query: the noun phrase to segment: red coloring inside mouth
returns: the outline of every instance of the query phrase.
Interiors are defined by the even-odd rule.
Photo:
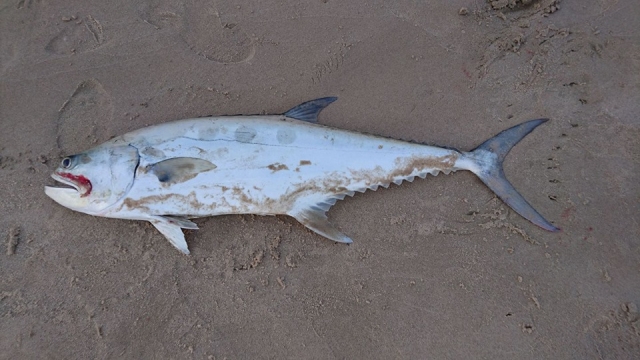
[[[81,197],[86,197],[91,193],[92,189],[92,185],[89,179],[81,175],[74,175],[69,173],[65,173],[59,172],[61,173],[57,173],[62,177],[67,179],[77,185],[82,191]]]

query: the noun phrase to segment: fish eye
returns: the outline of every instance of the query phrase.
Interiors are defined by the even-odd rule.
[[[67,157],[62,160],[61,165],[63,168],[68,169],[71,165],[72,162],[70,157]]]

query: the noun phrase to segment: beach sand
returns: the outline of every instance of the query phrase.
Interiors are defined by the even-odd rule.
[[[433,1],[278,1],[71,1],[6,0],[0,9],[0,228],[7,247],[0,255],[0,359],[168,358],[225,359],[632,359],[640,356],[640,7],[635,1]],[[546,233],[513,212],[470,172],[443,175],[361,194],[337,203],[328,213],[331,222],[355,240],[350,246],[327,241],[286,216],[222,216],[195,220],[201,230],[185,232],[192,255],[182,255],[148,223],[92,217],[63,208],[44,195],[43,186],[55,184],[50,175],[64,155],[80,152],[116,136],[141,127],[180,119],[213,115],[281,113],[302,102],[324,96],[340,97],[321,114],[320,123],[340,128],[468,150],[502,130],[531,118],[551,118],[515,147],[505,161],[505,173],[518,190],[563,232]]]

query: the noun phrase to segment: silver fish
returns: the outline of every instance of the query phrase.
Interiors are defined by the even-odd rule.
[[[412,143],[323,126],[317,123],[318,113],[338,98],[326,97],[301,104],[281,115],[225,116],[182,120],[143,128],[115,138],[83,153],[66,157],[52,175],[55,180],[70,187],[45,187],[46,194],[60,204],[70,209],[96,216],[149,221],[181,252],[190,254],[182,229],[197,229],[197,225],[188,219],[227,214],[289,215],[320,235],[337,242],[352,243],[351,239],[328,222],[326,213],[335,202],[355,193],[425,177],[460,170],[472,171],[511,208],[534,224],[548,231],[559,230],[540,215],[514,188],[505,177],[502,167],[503,160],[511,148],[546,119],[531,120],[504,131],[469,152]]]

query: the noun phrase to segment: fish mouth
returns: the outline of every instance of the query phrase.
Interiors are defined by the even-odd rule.
[[[51,176],[54,180],[58,182],[71,187],[55,187],[47,186],[47,188],[56,189],[56,191],[74,192],[79,194],[81,198],[90,195],[92,189],[92,185],[90,181],[85,177],[81,175],[76,175],[68,173],[60,172],[54,172]]]

